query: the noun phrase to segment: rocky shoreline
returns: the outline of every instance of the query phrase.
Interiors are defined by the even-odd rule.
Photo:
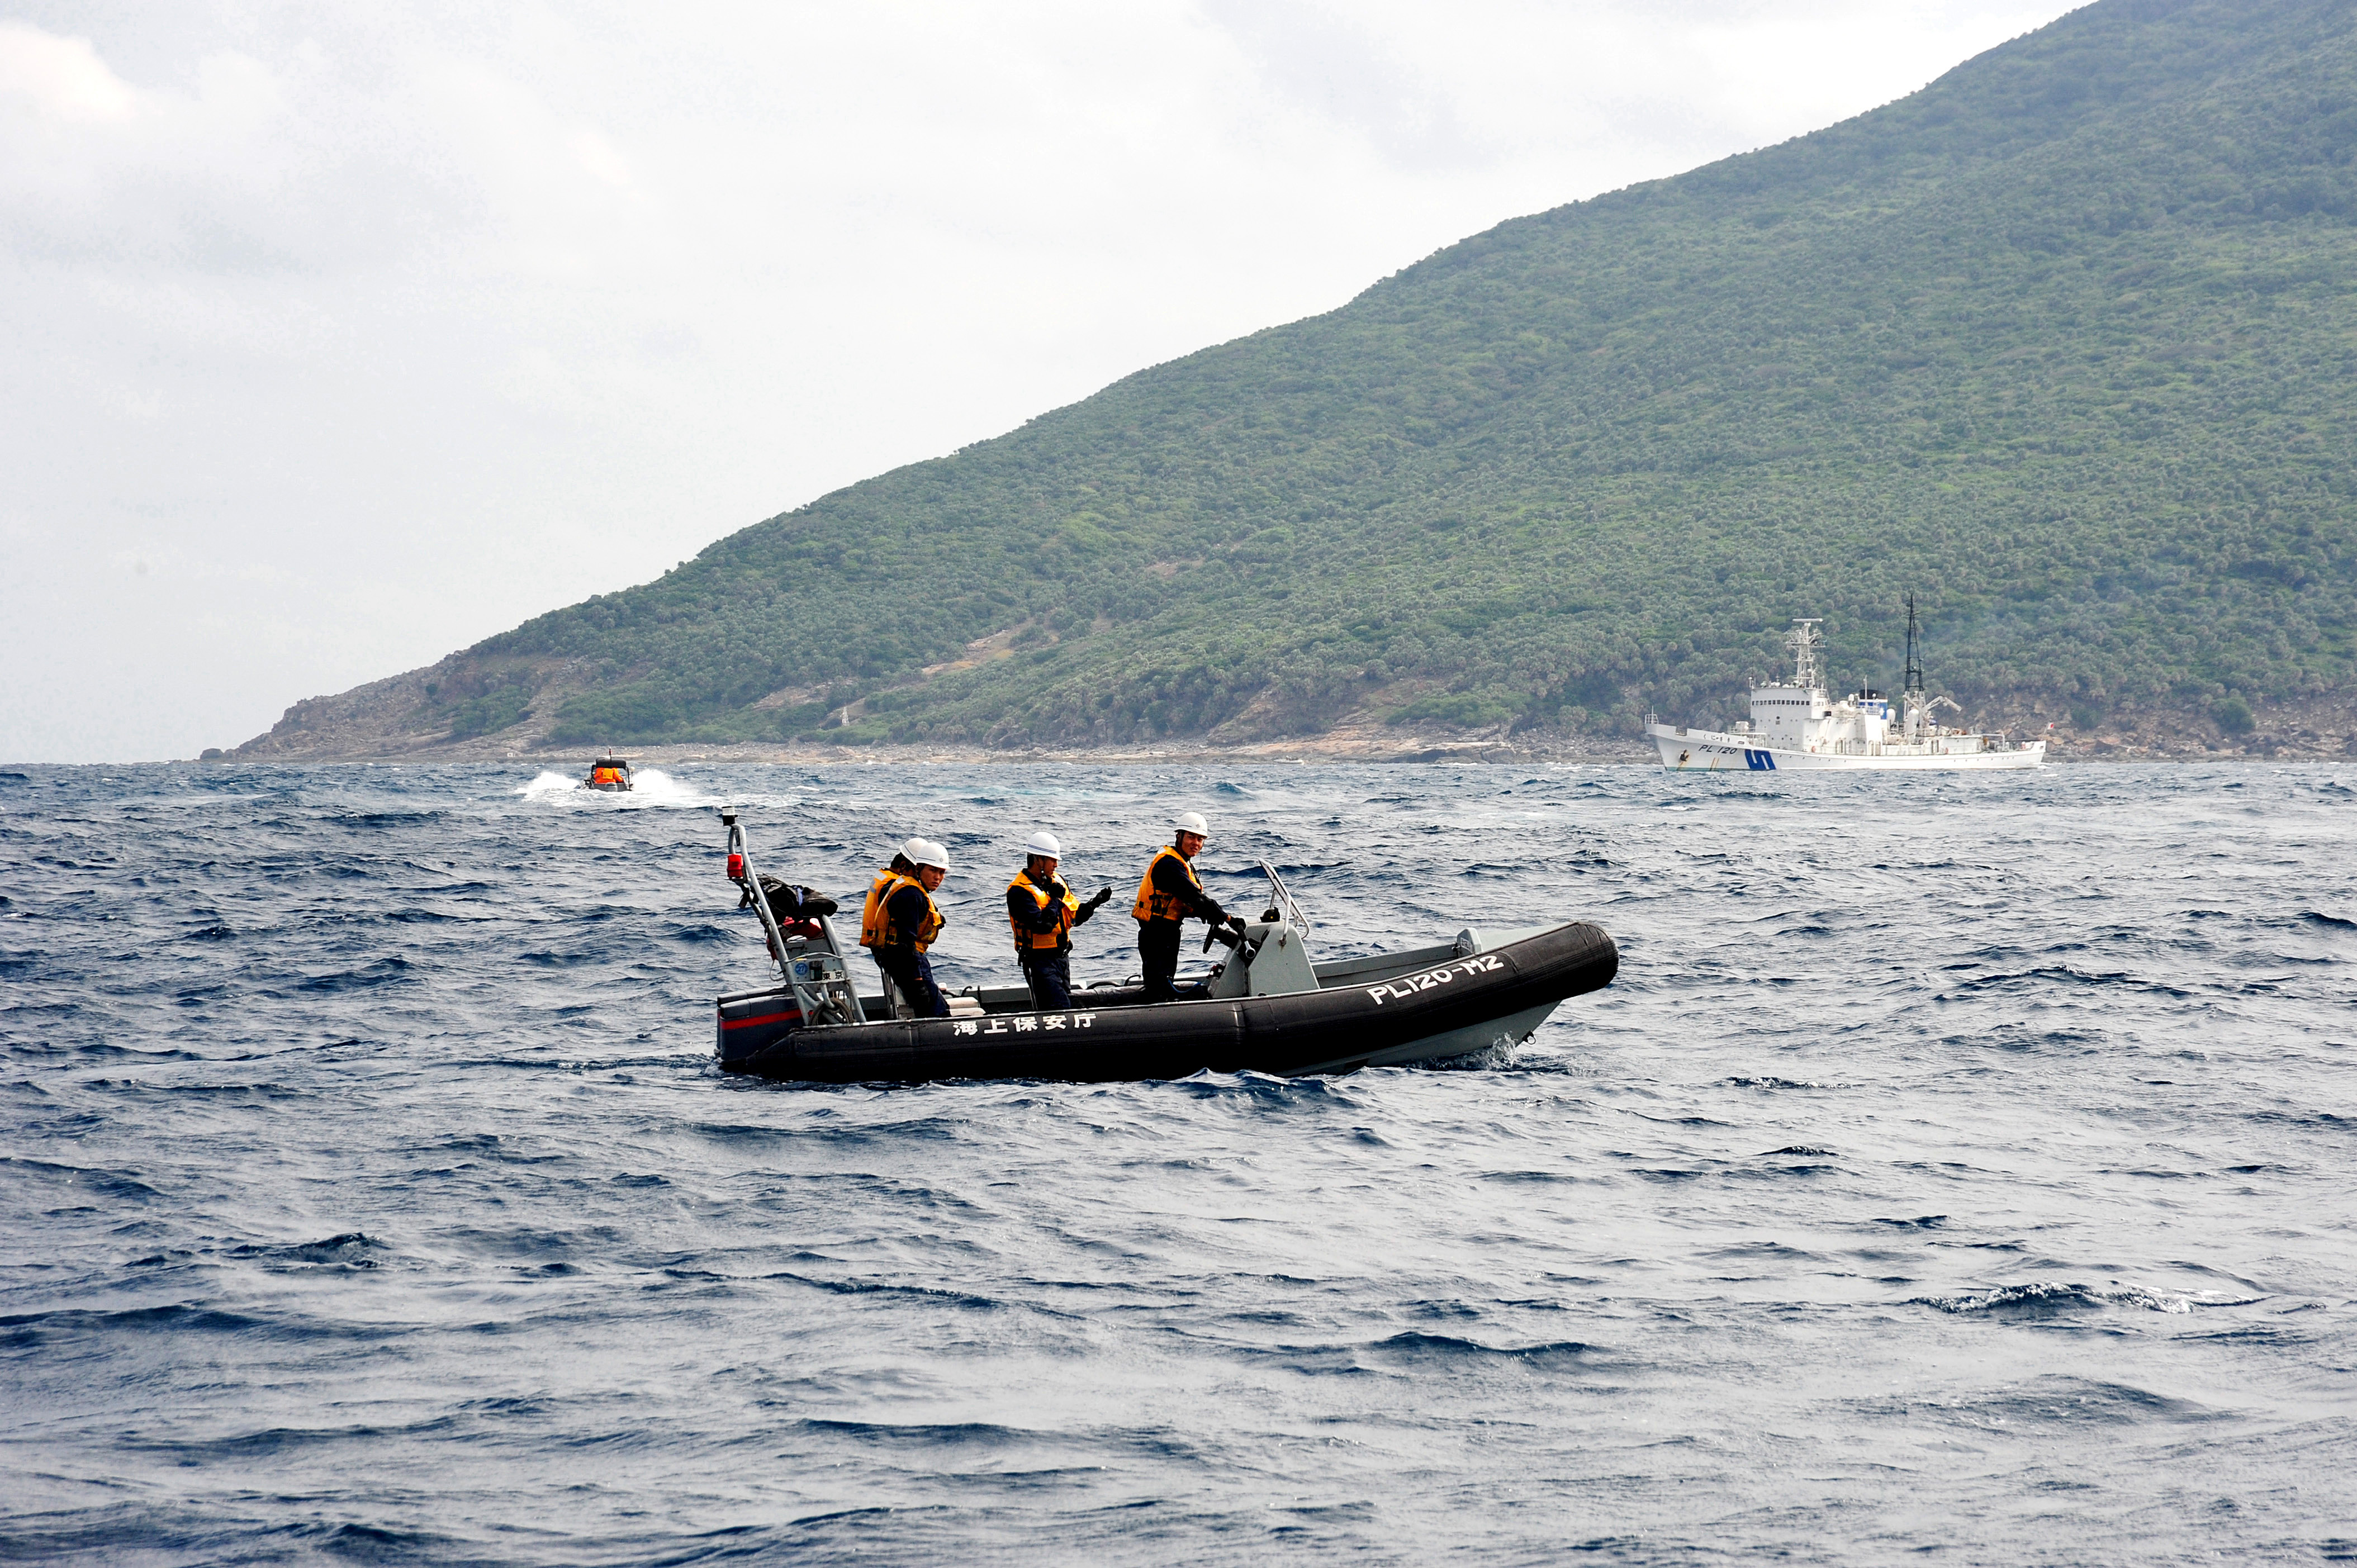
[[[1247,741],[1175,736],[1120,745],[833,744],[805,738],[769,742],[674,742],[621,747],[633,760],[657,764],[699,761],[750,761],[814,765],[843,762],[1079,763],[1168,765],[1227,761],[1645,765],[1656,759],[1652,745],[1636,736],[1544,731],[1448,731],[1430,726],[1392,726],[1380,714],[1361,708],[1318,735]],[[2249,730],[2230,734],[2209,710],[2175,707],[2104,712],[2034,698],[1986,702],[1973,712],[1978,722],[2021,736],[2044,736],[2054,762],[2333,758],[2357,756],[2357,693],[2327,693],[2288,702],[2254,703],[2245,710]],[[467,737],[408,728],[431,707],[424,701],[429,685],[458,655],[450,660],[345,692],[296,703],[270,731],[230,750],[208,750],[202,762],[491,762],[583,768],[595,748],[550,741],[551,721],[531,716],[499,731]]]
[[[916,763],[988,765],[1063,763],[1100,766],[1178,766],[1227,762],[1278,763],[1356,762],[1396,764],[1535,764],[1645,765],[1656,759],[1652,746],[1635,741],[1538,741],[1518,736],[1510,744],[1491,738],[1387,738],[1380,741],[1325,736],[1248,745],[1217,745],[1179,740],[1129,746],[1028,746],[1006,748],[888,743],[839,746],[802,743],[672,743],[615,747],[639,767],[699,762],[744,762],[817,766]],[[269,762],[302,765],[369,762],[413,764],[503,763],[581,771],[596,749],[457,742],[401,750],[339,753],[324,747],[294,753],[223,752],[197,759],[209,764]]]
[[[1128,746],[1028,746],[1005,748],[877,743],[856,746],[765,743],[669,743],[616,748],[640,766],[735,762],[815,766],[900,764],[1180,766],[1222,763],[1349,763],[1538,766],[1656,766],[1651,744],[1598,737],[1474,737],[1380,739],[1328,736],[1245,745],[1217,745],[1180,740]],[[2050,736],[2049,761],[2057,764],[2157,762],[2336,760],[2357,757],[2357,737],[2326,733],[2255,734],[2234,745],[2174,746],[2132,732],[2078,735],[2057,732]],[[497,736],[403,749],[313,750],[254,754],[242,748],[190,760],[223,765],[252,762],[329,765],[345,763],[514,764],[576,772],[585,768],[594,748],[501,745]]]

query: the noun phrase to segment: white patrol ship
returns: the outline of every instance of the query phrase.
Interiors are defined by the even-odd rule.
[[[1932,720],[1936,708],[1962,711],[1947,697],[1927,699],[1918,657],[1914,600],[1910,595],[1905,690],[1898,715],[1888,699],[1867,689],[1835,703],[1821,682],[1822,639],[1816,619],[1797,618],[1785,644],[1793,651],[1795,671],[1790,683],[1760,685],[1751,692],[1750,718],[1724,732],[1670,726],[1647,714],[1647,733],[1659,748],[1663,767],[1679,771],[1820,769],[1988,770],[2036,768],[2045,760],[2045,741],[2017,742],[2003,735],[1944,728]]]

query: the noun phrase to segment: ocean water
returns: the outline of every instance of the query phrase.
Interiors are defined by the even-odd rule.
[[[1646,768],[681,767],[619,799],[500,768],[24,768],[0,776],[0,1555],[132,1563],[1372,1562],[2168,1563],[2357,1558],[2357,767],[2053,768],[2029,778],[1672,778]],[[1262,857],[1282,869],[1333,955],[1579,916],[1621,942],[1622,974],[1502,1058],[1333,1079],[805,1088],[726,1078],[712,1066],[710,998],[761,981],[759,938],[722,876],[718,801],[740,803],[763,868],[854,897],[891,840],[922,831],[952,849],[942,967],[952,984],[1012,975],[997,904],[1025,833],[1052,824],[1080,886],[1128,892],[1171,809],[1208,814],[1213,891],[1247,901]],[[1083,981],[1134,970],[1120,902],[1080,934]]]

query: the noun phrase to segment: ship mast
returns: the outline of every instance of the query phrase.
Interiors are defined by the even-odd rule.
[[[1919,636],[1914,595],[1910,592],[1906,597],[1908,617],[1906,637],[1906,661],[1902,691],[1903,721],[1908,734],[1914,735],[1920,727],[1925,701],[1925,680],[1920,661],[1918,644]]]
[[[1794,618],[1794,631],[1785,639],[1787,647],[1792,650],[1795,666],[1793,686],[1806,690],[1814,690],[1823,684],[1818,655],[1823,647],[1823,639],[1815,629],[1821,623],[1819,619]]]

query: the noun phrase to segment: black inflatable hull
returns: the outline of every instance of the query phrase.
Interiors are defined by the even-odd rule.
[[[760,992],[722,999],[719,1025],[722,1066],[777,1079],[834,1082],[1010,1078],[1103,1081],[1181,1078],[1199,1071],[1347,1072],[1379,1059],[1413,1059],[1418,1043],[1438,1041],[1602,988],[1617,973],[1618,950],[1606,933],[1591,924],[1574,922],[1491,950],[1447,960],[1394,979],[1297,993],[1137,1006],[1078,1006],[1069,1011],[802,1028],[790,996]],[[1445,1055],[1481,1048],[1491,1041],[1472,1037]]]

